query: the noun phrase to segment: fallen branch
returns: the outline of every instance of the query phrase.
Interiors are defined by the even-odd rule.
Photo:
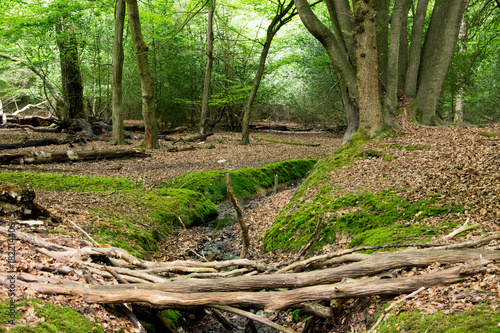
[[[226,183],[228,196],[236,212],[237,216],[238,223],[240,224],[242,237],[243,241],[243,245],[240,254],[240,258],[245,258],[247,254],[250,245],[249,228],[243,218],[243,212],[239,206],[233,191],[231,183],[231,178],[230,173],[226,173]]]
[[[44,139],[32,140],[28,140],[21,142],[17,143],[5,144],[0,144],[0,150],[13,149],[23,148],[28,147],[36,147],[52,145],[62,145],[67,143],[69,142],[65,140],[61,140],[53,138],[42,138]]]
[[[382,321],[392,309],[402,302],[410,298],[414,297],[421,292],[426,289],[425,287],[421,287],[421,288],[408,295],[407,295],[401,299],[393,303],[387,308],[383,310],[383,314],[381,315],[377,321],[367,333],[372,333],[375,329]]]
[[[170,152],[176,152],[189,151],[193,151],[199,149],[214,149],[215,147],[215,145],[200,146],[198,147],[191,145],[187,147],[171,147],[167,148],[167,151]]]
[[[254,137],[255,140],[267,141],[269,142],[285,144],[294,145],[298,145],[316,147],[321,145],[318,143],[310,143],[294,142],[290,142],[277,140],[273,139],[258,137]]]
[[[39,152],[33,152],[10,154],[0,154],[0,164],[4,165],[9,164],[31,164],[54,163],[76,162],[80,161],[105,159],[128,158],[141,158],[151,156],[147,153],[136,149],[123,149],[119,150],[101,150],[78,151],[55,152],[51,153]]]
[[[475,224],[469,225],[468,226],[469,218],[467,218],[466,222],[460,227],[449,234],[443,237],[442,240],[448,240],[453,238],[459,234],[466,231],[477,229],[479,226],[479,224]]]
[[[178,139],[174,141],[174,144],[178,142],[188,143],[190,142],[201,141],[205,141],[207,137],[211,136],[214,134],[212,133],[208,133],[206,134],[202,134],[190,137],[185,139],[181,138]]]

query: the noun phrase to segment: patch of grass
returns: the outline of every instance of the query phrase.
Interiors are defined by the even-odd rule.
[[[500,133],[486,132],[481,132],[480,135],[487,137],[500,137]]]
[[[160,188],[152,190],[138,190],[118,191],[113,194],[113,202],[109,203],[107,207],[103,207],[99,200],[97,206],[88,207],[106,222],[94,226],[92,233],[97,239],[111,245],[123,248],[142,258],[142,253],[158,250],[158,243],[162,235],[168,234],[172,226],[177,226],[183,224],[187,227],[192,225],[201,224],[217,215],[217,207],[203,195],[197,192],[185,189]]]
[[[54,234],[62,234],[64,235],[68,233],[66,232],[61,230],[57,230],[53,229],[54,230],[50,230],[49,233]]]
[[[491,309],[487,307],[478,307],[476,309],[462,313],[445,314],[440,312],[430,315],[424,314],[416,310],[400,312],[398,315],[390,316],[377,330],[377,332],[389,333],[410,332],[445,333],[490,333],[499,332],[498,324],[500,321],[500,312]]]
[[[17,173],[13,172],[2,172],[0,175],[0,182],[8,182],[16,184],[21,187],[29,186],[29,188],[50,191],[54,191],[73,190],[77,192],[99,192],[119,190],[128,190],[142,188],[142,182],[135,181],[130,179],[123,178],[101,177],[93,177],[70,175],[66,175],[43,173],[21,172]]]
[[[383,152],[373,149],[368,149],[370,150],[365,150],[357,154],[356,157],[360,157],[364,159],[378,158],[379,157],[383,156],[384,154]]]
[[[384,153],[383,161],[388,162],[389,162],[398,158],[397,156],[391,153],[386,153],[385,155]]]
[[[386,244],[418,239],[420,241],[429,241],[431,236],[437,234],[439,230],[437,227],[430,227],[413,224],[426,217],[433,216],[440,216],[463,211],[463,206],[440,206],[435,203],[440,199],[435,197],[413,203],[391,191],[383,191],[376,194],[364,193],[336,198],[330,194],[320,193],[311,201],[295,210],[287,206],[278,216],[275,223],[266,233],[264,240],[268,251],[287,248],[295,250],[304,245],[314,231],[318,216],[324,216],[324,228],[314,246],[319,247],[335,241],[338,234],[347,234],[353,236],[349,247]],[[402,226],[403,221],[412,221],[409,226]]]
[[[287,183],[304,177],[313,167],[316,163],[318,159],[301,159],[268,164],[261,168],[251,168],[234,170],[230,171],[224,170],[207,171],[190,173],[176,177],[163,185],[166,187],[188,189],[201,193],[208,197],[211,201],[217,203],[227,199],[227,191],[225,177],[225,173],[230,173],[233,189],[236,197],[247,197],[256,194],[262,189],[268,189],[273,187],[275,175],[278,174],[279,183]]]
[[[395,144],[385,144],[384,147],[395,149],[401,150],[402,148],[403,150],[403,146],[401,144],[397,143]]]
[[[430,150],[431,148],[431,146],[425,145],[421,146],[415,145],[416,146],[410,145],[409,146],[405,146],[405,149],[408,151],[415,151],[420,150],[418,151],[426,150]]]
[[[34,308],[34,315],[39,318],[44,318],[44,320],[39,322],[36,326],[17,326],[10,328],[9,332],[16,333],[51,333],[55,332],[66,333],[92,333],[105,332],[98,324],[90,322],[86,317],[67,307],[59,307],[49,303],[45,303],[34,299],[23,300],[16,303],[16,307]],[[4,326],[11,320],[8,312],[9,310],[8,306],[9,300],[0,301],[0,325]],[[16,323],[21,319],[21,315],[18,310],[16,317]],[[7,332],[4,328],[0,327],[0,332]]]

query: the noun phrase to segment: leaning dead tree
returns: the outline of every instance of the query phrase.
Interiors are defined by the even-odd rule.
[[[40,269],[51,271],[61,277],[45,277],[21,272],[17,278],[18,283],[40,293],[62,295],[79,295],[88,303],[113,304],[132,303],[138,306],[148,306],[152,308],[188,309],[205,308],[233,312],[274,327],[283,332],[293,332],[289,329],[271,322],[263,316],[257,316],[243,309],[261,309],[274,312],[297,308],[322,318],[332,319],[333,314],[329,302],[336,299],[345,299],[381,295],[386,296],[411,293],[423,288],[460,282],[487,269],[487,265],[500,259],[500,251],[486,248],[477,248],[500,238],[500,233],[494,234],[464,243],[446,244],[396,244],[391,247],[407,246],[407,250],[395,252],[375,252],[369,255],[356,252],[378,247],[363,247],[309,258],[286,265],[245,259],[238,259],[216,262],[201,262],[189,260],[180,260],[168,262],[156,262],[139,259],[122,249],[113,247],[94,247],[72,248],[51,243],[16,230],[17,239],[34,246],[36,251],[58,262],[64,263],[63,267],[53,268],[41,265]],[[414,267],[427,267],[437,262],[451,267],[435,269],[431,272],[407,277],[397,277],[390,274],[390,270]],[[81,274],[82,270],[100,276],[106,283],[101,285],[65,280],[62,275]],[[100,258],[101,262],[103,257],[108,258],[113,268],[92,262],[92,258]],[[8,275],[0,272],[0,284],[9,284]],[[0,226],[0,234],[8,235],[8,229]]]

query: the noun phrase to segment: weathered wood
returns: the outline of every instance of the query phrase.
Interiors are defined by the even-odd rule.
[[[147,284],[146,289],[136,285],[125,290],[117,287],[129,286],[127,285],[90,286],[86,288],[80,288],[41,284],[31,284],[30,289],[46,294],[56,294],[81,295],[86,302],[107,304],[112,303],[124,303],[145,302],[156,306],[172,308],[191,308],[217,305],[247,307],[272,311],[282,310],[304,302],[313,301],[325,301],[340,298],[357,298],[377,295],[386,296],[410,293],[422,287],[429,287],[454,283],[464,281],[467,277],[481,272],[489,261],[481,260],[471,265],[452,268],[437,272],[404,278],[373,280],[363,280],[353,283],[324,284],[284,291],[268,292],[199,292],[187,293],[167,292],[157,289],[157,285]],[[0,283],[7,282],[0,278]]]
[[[316,147],[321,145],[318,143],[311,143],[295,142],[291,142],[278,140],[266,138],[258,137],[254,137],[255,140],[265,141],[274,143],[278,143],[292,145],[298,145]]]
[[[176,146],[167,148],[167,151],[170,152],[176,152],[189,151],[193,151],[199,149],[214,149],[215,147],[214,145],[210,145],[197,147],[192,145],[189,145],[191,146],[181,148]]]
[[[178,142],[182,142],[186,143],[198,141],[205,141],[207,137],[211,136],[215,133],[205,133],[207,134],[202,134],[190,137],[185,139],[181,138],[178,139],[174,141],[174,144]]]
[[[100,150],[78,151],[52,152],[53,153],[38,152],[34,152],[10,154],[0,154],[0,164],[4,165],[9,164],[32,164],[55,163],[75,162],[89,160],[112,159],[121,158],[142,158],[151,156],[147,153],[136,149],[123,149],[119,150]]]
[[[406,267],[426,267],[432,263],[451,264],[482,259],[500,260],[500,251],[476,249],[457,249],[455,250],[416,250],[391,253],[374,253],[366,260],[332,268],[307,272],[295,273],[258,275],[209,280],[182,278],[167,281],[154,285],[156,290],[181,293],[206,292],[251,291],[256,291],[266,289],[297,288],[323,284],[329,284],[338,282],[345,278],[355,278],[372,275],[392,269]],[[151,288],[150,284],[136,284],[134,288],[141,289]],[[134,289],[128,285],[118,285],[113,288],[128,290]],[[103,292],[107,290],[105,286],[97,286],[94,288],[102,288]]]
[[[31,140],[26,140],[22,142],[7,144],[0,144],[0,150],[13,149],[23,148],[28,147],[36,147],[52,145],[62,145],[68,143],[68,141],[66,140],[61,140],[53,138],[41,138],[43,139]]]
[[[250,245],[249,228],[247,224],[243,218],[243,213],[241,209],[238,204],[237,200],[234,194],[231,183],[231,178],[230,173],[226,173],[226,179],[227,193],[230,200],[236,212],[238,222],[241,228],[241,232],[242,236],[243,244],[240,254],[240,258],[245,258],[247,254]]]

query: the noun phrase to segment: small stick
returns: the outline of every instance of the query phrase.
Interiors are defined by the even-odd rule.
[[[278,185],[279,181],[278,174],[276,174],[274,180],[273,193],[276,194],[278,189]]]
[[[241,227],[242,236],[243,240],[243,246],[240,253],[240,258],[245,258],[247,254],[250,243],[249,232],[248,234],[249,228],[245,222],[243,218],[243,212],[239,206],[235,196],[232,188],[230,174],[226,172],[226,183],[228,196],[235,209],[237,215],[237,219]]]
[[[269,320],[262,315],[256,315],[252,313],[236,308],[228,306],[216,305],[212,305],[209,307],[229,312],[231,312],[258,322],[273,328],[281,332],[288,333],[298,333],[293,330],[277,324]]]
[[[415,296],[427,288],[423,287],[422,287],[421,288],[408,295],[407,295],[401,299],[393,303],[387,308],[383,310],[383,314],[382,314],[374,325],[367,333],[372,333],[377,326],[381,323],[383,319],[387,316],[388,312],[389,312],[399,304],[404,301]]]
[[[98,243],[86,232],[72,221],[69,218],[68,220],[75,228],[81,232],[91,241],[93,245],[98,246],[99,246],[99,243]]]

